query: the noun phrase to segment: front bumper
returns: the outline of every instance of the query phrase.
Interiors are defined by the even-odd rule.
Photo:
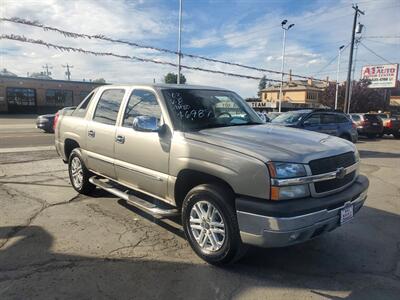
[[[253,201],[242,198],[236,199],[237,209],[237,215],[241,238],[244,243],[264,247],[283,247],[298,243],[304,242],[326,232],[331,231],[340,226],[340,213],[342,209],[349,205],[353,205],[353,213],[355,214],[359,211],[367,197],[367,191],[369,183],[365,176],[360,175],[354,183],[348,188],[337,194],[325,197],[285,201],[282,205],[277,203],[270,203],[266,206],[259,203],[255,204],[249,204]],[[262,214],[258,214],[253,210],[260,210]],[[273,207],[277,204],[279,207]],[[265,206],[261,210],[261,206]]]

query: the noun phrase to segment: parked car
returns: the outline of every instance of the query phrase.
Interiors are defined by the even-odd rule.
[[[367,136],[369,138],[374,138],[383,134],[383,124],[382,120],[378,115],[374,114],[353,113],[349,115],[353,121],[356,125],[358,134],[361,135]]]
[[[43,131],[47,133],[51,133],[54,132],[53,129],[53,124],[55,116],[55,114],[47,114],[45,115],[40,115],[36,120],[36,127],[43,130]]]
[[[320,132],[339,137],[350,141],[354,143],[358,141],[358,135],[356,127],[352,120],[343,113],[342,112],[326,110],[321,110],[303,109],[305,110],[292,111],[284,113],[272,120],[272,124],[304,129],[307,130]]]
[[[382,137],[384,134],[388,135],[392,135],[396,138],[400,138],[400,118],[397,116],[390,116],[387,114],[376,114],[382,119],[383,123],[383,131],[381,135]]]
[[[278,116],[282,114],[283,113],[277,112],[271,112],[267,113],[267,115],[270,120],[271,121],[277,117]]]
[[[89,94],[77,108],[71,111],[61,110],[55,129],[55,144],[58,153],[68,165],[69,178],[73,187],[78,193],[89,194],[97,187],[107,191],[150,214],[159,217],[168,217],[180,215],[187,240],[194,251],[207,262],[214,264],[224,264],[233,262],[242,256],[247,244],[265,247],[283,247],[306,241],[336,228],[348,222],[361,208],[367,196],[368,178],[359,173],[359,153],[354,145],[342,139],[319,133],[263,123],[247,103],[234,92],[219,88],[179,85],[154,84],[150,85],[111,85],[99,87]]]

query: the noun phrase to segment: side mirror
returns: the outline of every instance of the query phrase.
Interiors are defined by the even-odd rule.
[[[159,125],[159,119],[155,117],[145,116],[138,116],[134,118],[133,123],[133,129],[138,131],[147,132],[158,132],[160,128]]]

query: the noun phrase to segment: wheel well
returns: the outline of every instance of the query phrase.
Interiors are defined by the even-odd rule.
[[[178,173],[177,179],[175,183],[174,193],[176,205],[179,209],[182,205],[184,199],[187,194],[192,188],[201,184],[216,184],[222,186],[226,188],[233,194],[235,194],[231,186],[225,181],[215,176],[211,175],[198,171],[187,169],[188,170],[183,170]]]
[[[75,148],[79,148],[81,146],[75,140],[71,139],[66,139],[64,145],[64,150],[67,161],[71,153]]]

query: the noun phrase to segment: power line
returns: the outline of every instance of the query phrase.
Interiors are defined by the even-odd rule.
[[[100,52],[88,50],[67,46],[58,45],[50,43],[45,42],[41,40],[37,40],[24,37],[25,36],[13,35],[14,34],[8,35],[4,34],[0,36],[0,39],[5,39],[17,41],[27,43],[36,44],[56,49],[60,51],[72,52],[76,52],[98,56],[108,56],[126,59],[138,61],[143,62],[150,62],[152,63],[177,67],[178,65],[174,63],[163,61],[145,58],[141,58],[136,56],[123,55],[117,54],[110,52]],[[181,68],[198,71],[213,73],[242,78],[259,80],[261,77],[252,76],[214,70],[206,69],[204,68],[181,65]],[[271,79],[267,79],[267,81],[276,82],[282,82],[279,80]]]
[[[4,21],[31,26],[43,29],[45,31],[53,31],[63,35],[66,37],[75,38],[79,38],[96,39],[116,43],[124,44],[135,47],[140,48],[158,51],[161,52],[178,55],[177,51],[147,45],[143,45],[138,43],[111,38],[104,35],[92,35],[81,33],[77,33],[63,30],[55,27],[47,26],[36,21],[32,21],[20,18],[14,17],[12,18],[0,18],[1,21]],[[225,61],[202,56],[193,54],[181,53],[182,56],[204,60],[211,62],[220,63],[228,65],[240,67],[261,72],[265,72],[275,74],[281,74],[281,72],[267,69],[250,66],[242,64]],[[311,77],[306,76],[286,73],[282,73],[285,75],[290,75],[293,77],[308,79]],[[316,81],[320,81],[324,82],[326,80],[313,78]]]
[[[314,75],[318,74],[322,72],[324,70],[334,62],[338,56],[339,55],[335,55],[328,63],[317,72],[314,73]],[[350,43],[346,45],[341,51],[344,51],[350,44]]]
[[[386,62],[390,64],[391,64],[393,63],[389,61],[385,58],[378,54],[374,51],[368,47],[362,42],[360,42],[361,45],[370,52],[379,58]]]

